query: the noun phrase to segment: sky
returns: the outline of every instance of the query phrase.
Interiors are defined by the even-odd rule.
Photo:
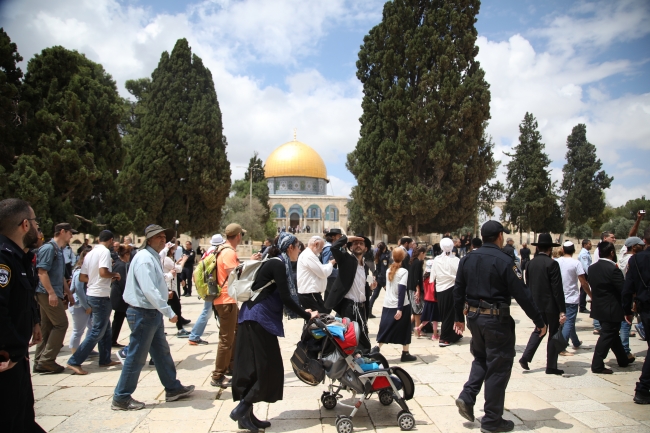
[[[192,49],[212,72],[221,109],[234,180],[242,177],[250,156],[257,150],[263,160],[278,146],[292,139],[296,127],[298,139],[316,149],[326,162],[330,183],[329,194],[346,196],[357,181],[345,167],[346,155],[353,150],[359,137],[362,87],[356,76],[356,59],[364,36],[381,21],[384,0],[205,0],[199,1],[151,0],[0,0],[0,24],[18,46],[25,72],[28,60],[47,46],[59,45],[77,50],[102,65],[113,76],[123,97],[130,97],[123,86],[126,80],[150,76],[164,51],[171,51],[177,39],[187,38]],[[650,192],[650,31],[650,2],[643,0],[581,1],[485,0],[477,17],[479,59],[491,88],[491,119],[487,130],[495,143],[495,157],[503,162],[497,178],[504,180],[506,154],[518,143],[518,127],[527,111],[534,115],[551,161],[552,179],[561,181],[566,149],[566,138],[577,123],[587,124],[587,139],[593,143],[607,173],[615,178],[606,195],[607,202],[616,207]]]

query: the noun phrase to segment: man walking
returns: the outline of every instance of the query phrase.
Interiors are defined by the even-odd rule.
[[[55,225],[54,238],[38,249],[36,268],[38,269],[39,283],[36,290],[38,303],[40,307],[42,336],[43,340],[36,348],[33,371],[37,373],[59,373],[63,371],[64,367],[56,363],[56,358],[61,350],[68,325],[68,320],[66,312],[67,307],[75,303],[65,278],[65,264],[62,249],[70,240],[73,234],[77,233],[68,222]]]
[[[320,255],[321,263],[324,265],[328,264],[333,258],[332,251],[332,243],[336,241],[341,238],[342,234],[341,229],[334,228],[329,231],[325,230],[325,244]],[[326,291],[329,291],[334,283],[334,282],[338,276],[338,265],[334,264],[333,269],[327,279],[327,284]]]
[[[523,242],[521,250],[520,248],[521,264],[521,268],[522,272],[525,270],[527,265],[530,261],[531,250],[528,247],[526,242]]]
[[[68,361],[67,367],[77,374],[82,375],[89,374],[81,366],[98,343],[99,347],[99,367],[119,366],[120,362],[111,360],[112,334],[110,322],[110,315],[113,307],[110,300],[111,284],[112,280],[121,280],[120,274],[112,271],[112,259],[109,247],[113,246],[113,233],[107,229],[99,233],[99,244],[90,252],[86,256],[82,265],[79,280],[87,285],[86,297],[92,313],[92,327],[81,344]]]
[[[332,259],[326,264],[322,264],[319,260],[318,256],[321,252],[324,246],[324,240],[319,236],[313,236],[309,241],[306,249],[299,255],[297,263],[297,283],[298,297],[303,308],[322,313],[330,313],[325,307],[322,295],[325,291],[327,287],[327,278],[332,272],[335,261]]]
[[[189,395],[194,391],[194,385],[183,386],[176,376],[176,370],[164,332],[163,316],[167,317],[171,323],[176,323],[178,318],[167,304],[168,290],[164,277],[159,253],[174,236],[174,229],[164,229],[157,225],[150,225],[145,228],[145,243],[141,246],[141,250],[134,258],[129,269],[123,298],[128,305],[127,318],[131,331],[127,354],[118,384],[115,389],[111,407],[114,410],[138,410],[144,408],[145,404],[132,398],[148,353],[150,353],[159,377],[165,389],[167,402],[174,401]]]
[[[192,248],[192,244],[189,240],[185,244],[185,248],[183,248],[183,255],[188,257],[183,266],[181,277],[181,285],[183,288],[183,297],[190,297],[192,289],[192,277],[196,254]]]
[[[581,263],[573,258],[575,251],[575,245],[570,241],[566,241],[563,245],[563,256],[557,259],[560,268],[565,299],[566,313],[567,318],[562,330],[563,336],[568,343],[569,339],[573,344],[574,349],[578,349],[582,344],[577,335],[575,328],[575,324],[579,306],[580,289],[591,295],[591,291],[584,274],[584,270]],[[559,354],[565,356],[571,356],[573,355],[565,350]]]
[[[541,233],[538,238],[538,242],[530,244],[536,246],[538,253],[528,265],[526,272],[526,281],[534,300],[542,315],[543,320],[548,327],[548,335],[553,336],[558,330],[560,325],[566,321],[566,306],[561,271],[558,262],[551,258],[553,248],[560,245],[552,242],[551,234]],[[532,362],[533,357],[543,338],[536,328],[531,335],[519,363],[524,370],[529,370],[528,363]],[[562,375],[565,371],[557,369],[558,350],[549,336],[547,346],[546,374]]]
[[[625,314],[625,321],[631,325],[633,317],[632,307],[634,302],[636,302],[637,312],[642,323],[646,330],[650,330],[650,249],[646,249],[635,254],[629,259],[624,288],[622,295],[622,304]],[[634,402],[638,404],[650,404],[650,357],[646,355],[639,380],[636,384]],[[646,227],[644,234],[645,245],[650,245],[650,227]],[[650,351],[650,342],[646,337],[646,344],[648,344],[648,351]]]
[[[30,280],[33,254],[24,250],[35,248],[39,239],[37,219],[31,206],[25,201],[18,199],[8,199],[0,201],[0,330],[0,407],[0,424],[4,433],[39,433],[44,431],[35,421],[33,388],[29,368],[28,351],[30,346],[40,341],[41,335],[37,307],[34,297],[35,282]]]
[[[456,402],[460,415],[473,422],[476,397],[485,381],[485,414],[481,421],[481,432],[506,432],[514,429],[514,422],[503,419],[505,392],[511,374],[515,350],[515,323],[510,314],[510,304],[512,296],[540,330],[540,338],[544,336],[547,329],[542,317],[523,282],[521,273],[510,256],[501,251],[504,242],[503,233],[510,234],[498,221],[487,221],[481,228],[481,234],[484,242],[483,246],[461,259],[454,288],[455,313],[456,321],[454,328],[460,335],[465,330],[464,311],[466,311],[468,326],[472,334],[471,351],[474,357],[469,378]]]
[[[592,263],[592,258],[590,252],[592,248],[592,242],[588,239],[582,239],[582,248],[579,254],[578,259],[582,266],[586,280],[588,281],[588,269]],[[586,307],[586,302],[587,292],[583,289],[581,289],[579,304],[579,311],[582,313],[591,313]]]

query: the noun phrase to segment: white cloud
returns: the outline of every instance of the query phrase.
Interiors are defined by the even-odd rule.
[[[351,190],[354,184],[345,181],[337,177],[329,175],[330,182],[328,188],[328,194],[337,196],[341,196],[350,197]]]
[[[610,189],[606,190],[607,202],[610,206],[617,207],[623,205],[629,200],[640,198],[642,196],[650,197],[650,183],[643,185],[638,185],[634,187],[626,187],[620,184],[613,184]]]

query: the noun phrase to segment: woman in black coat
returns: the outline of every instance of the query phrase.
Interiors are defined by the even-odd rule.
[[[123,299],[128,270],[130,263],[132,246],[127,245],[120,245],[117,252],[118,258],[113,265],[113,271],[120,274],[120,280],[113,280],[111,284],[111,291],[110,295],[111,303],[114,314],[112,325],[112,347],[120,348],[125,347],[117,342],[125,318],[128,305]]]
[[[414,323],[418,338],[420,337],[422,333],[420,329],[421,321],[421,315],[424,307],[423,290],[423,284],[422,284],[424,268],[424,259],[426,252],[426,248],[422,246],[414,250],[410,261],[409,270],[407,292],[412,311],[412,321]],[[409,260],[407,256],[405,260]]]
[[[369,318],[376,318],[372,313],[373,306],[382,289],[386,287],[386,279],[387,271],[392,261],[391,253],[384,242],[380,242],[377,246],[377,251],[374,258],[375,270],[373,273],[377,282],[377,286],[373,291],[370,301],[369,310]]]

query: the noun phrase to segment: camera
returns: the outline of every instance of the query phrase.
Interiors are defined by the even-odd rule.
[[[640,210],[639,212],[640,214],[644,214],[647,212],[644,210]]]

